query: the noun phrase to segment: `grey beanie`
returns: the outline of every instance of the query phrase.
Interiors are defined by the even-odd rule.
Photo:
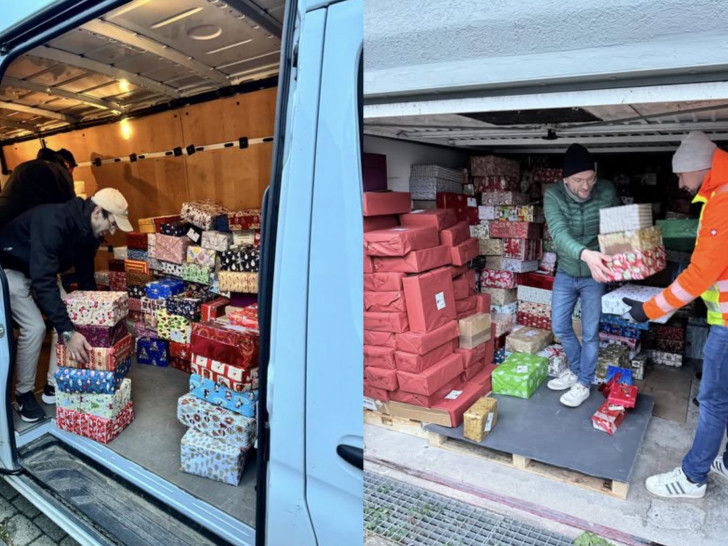
[[[673,156],[672,162],[673,170],[675,174],[711,169],[713,154],[717,147],[715,143],[704,133],[700,131],[691,131],[688,135],[683,138],[679,147]]]

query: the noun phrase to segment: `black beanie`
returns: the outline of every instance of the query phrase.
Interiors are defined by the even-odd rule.
[[[588,150],[583,146],[579,144],[571,144],[566,151],[564,158],[562,176],[565,178],[584,171],[595,170],[595,160]]]

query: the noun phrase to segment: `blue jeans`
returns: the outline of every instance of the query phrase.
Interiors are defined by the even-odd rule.
[[[688,478],[695,483],[705,484],[711,464],[719,452],[724,433],[728,426],[728,328],[720,326],[712,326],[704,348],[704,361],[699,396],[699,419],[692,447],[682,462],[682,468]],[[728,445],[723,457],[724,465],[728,466]]]
[[[559,338],[566,354],[570,369],[578,378],[579,383],[589,388],[594,380],[599,348],[599,328],[601,316],[601,299],[604,292],[604,285],[589,277],[573,277],[559,270],[555,278],[552,295],[552,328],[555,335]],[[581,298],[582,343],[580,343],[573,329],[572,318],[573,311],[579,298]]]

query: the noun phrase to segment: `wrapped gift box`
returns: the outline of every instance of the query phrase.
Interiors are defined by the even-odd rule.
[[[129,260],[146,262],[148,259],[148,253],[146,250],[134,249],[128,249],[127,255]]]
[[[504,335],[510,332],[515,324],[515,320],[512,315],[496,314],[491,314],[491,321],[495,326],[495,330],[494,334],[497,339]]]
[[[128,314],[128,293],[119,291],[102,292],[94,291],[76,291],[67,295],[64,299],[69,317],[74,324],[81,325],[114,326]]]
[[[605,344],[605,346],[600,346],[598,356],[595,374],[595,378],[594,383],[602,383],[606,381],[608,369],[611,366],[626,368],[630,368],[631,364],[629,358],[629,349],[625,346],[618,344]]]
[[[181,278],[184,273],[184,265],[165,261],[158,260],[159,271],[169,276],[174,277]]]
[[[128,287],[127,282],[127,277],[125,272],[109,271],[109,287],[110,291],[115,292],[126,292]]]
[[[202,248],[208,250],[218,252],[224,252],[231,249],[233,242],[233,238],[232,234],[218,231],[203,231],[201,237],[200,243]]]
[[[105,444],[110,442],[120,434],[134,419],[133,402],[130,401],[118,414],[115,418],[111,419],[100,417],[95,415],[57,406],[56,411],[56,426],[60,429],[80,435]]]
[[[230,303],[230,300],[226,298],[215,298],[210,301],[201,304],[200,313],[200,318],[194,320],[210,321],[225,315],[226,306]]]
[[[227,323],[248,328],[257,329],[259,328],[258,315],[258,308],[256,304],[255,304],[241,308],[231,309],[225,316]]]
[[[462,192],[462,182],[450,180],[438,177],[410,177],[409,184],[412,200],[435,200],[438,194],[445,192],[449,193]]]
[[[649,357],[654,363],[672,367],[682,367],[683,363],[683,355],[676,353],[670,353],[663,351],[652,349],[648,349],[647,353]]]
[[[408,192],[363,192],[363,214],[365,217],[374,216],[379,216],[406,213],[411,210],[411,194]]]
[[[478,239],[479,251],[480,255],[491,256],[502,256],[502,244],[500,239]]]
[[[478,224],[478,218],[477,199],[473,196],[469,196],[462,193],[460,188],[457,193],[451,192],[445,192],[439,191],[436,195],[436,204],[437,208],[450,209],[454,210],[458,222],[464,222],[466,231],[469,224]]]
[[[629,306],[622,301],[622,298],[630,298],[638,301],[645,302],[661,292],[662,288],[639,285],[625,285],[617,289],[602,296],[602,313],[606,314],[623,315],[629,311]],[[652,322],[665,324],[675,312],[672,312]]]
[[[419,373],[413,373],[402,371],[396,371],[400,390],[407,392],[429,396],[433,394],[440,389],[450,381],[458,377],[464,371],[463,358],[460,354],[451,354],[438,363]]]
[[[509,258],[503,258],[501,261],[502,270],[520,273],[533,272],[539,270],[539,264],[538,260],[532,261],[526,261]]]
[[[538,239],[541,237],[541,224],[529,222],[491,221],[489,228],[490,236],[496,238],[509,238]]]
[[[219,291],[224,292],[249,293],[257,294],[258,290],[258,273],[225,271],[218,272]]]
[[[428,210],[417,210],[404,214],[400,214],[400,222],[402,226],[411,227],[432,226],[436,227],[439,231],[451,227],[457,223],[457,219],[455,213],[452,209],[430,209]]]
[[[230,229],[235,231],[252,230],[261,230],[261,209],[244,209],[242,210],[232,211],[228,212],[228,224]]]
[[[485,256],[485,269],[502,270],[504,269],[503,264],[504,259],[502,255],[500,256]]]
[[[240,392],[229,389],[208,379],[193,373],[190,377],[190,394],[191,394],[216,406],[221,407],[246,417],[255,418],[256,414],[258,395],[258,390],[252,390]]]
[[[102,271],[96,271],[94,274],[95,281],[97,285],[102,286],[109,286],[109,270],[104,270]]]
[[[539,167],[533,170],[533,176],[534,180],[541,182],[550,183],[556,183],[562,179],[562,169],[556,168]]]
[[[364,366],[363,377],[368,386],[389,391],[393,391],[398,388],[397,373],[394,369],[388,369],[377,367]]]
[[[392,332],[385,332],[371,331],[365,329],[363,332],[363,341],[364,345],[371,345],[389,347],[393,348],[396,347],[395,334]]]
[[[639,339],[641,331],[647,331],[650,327],[650,323],[636,323],[616,315],[608,314],[603,314],[600,323],[600,330],[605,332]],[[605,328],[612,327],[615,331],[610,331]]]
[[[595,429],[604,431],[611,435],[613,435],[624,419],[625,415],[625,409],[611,409],[608,401],[605,401],[592,417],[592,422]]]
[[[462,222],[462,221],[449,228],[443,230],[439,232],[440,244],[446,245],[452,247],[456,247],[470,238],[470,227],[467,222]]]
[[[202,240],[203,230],[195,225],[189,224],[188,225],[187,231],[185,235],[193,244],[197,245],[201,245]]]
[[[141,313],[141,299],[139,298],[135,298],[129,297],[128,302],[128,304],[129,314],[136,313]]]
[[[141,311],[144,313],[154,313],[157,309],[166,309],[166,299],[162,298],[153,299],[145,296],[146,297],[141,298]]]
[[[377,230],[387,229],[399,226],[398,216],[394,215],[390,215],[386,216],[375,216],[363,218],[363,229],[364,233]],[[253,244],[252,240],[239,243],[240,239],[236,238],[237,233],[234,233],[234,246],[239,246],[239,244]]]
[[[184,372],[188,374],[192,373],[190,361],[178,357],[170,356],[169,361],[169,367],[177,369]]]
[[[514,272],[499,270],[491,270],[487,269],[482,271],[481,276],[481,286],[493,288],[512,289],[518,287],[519,274]]]
[[[187,249],[187,254],[186,259],[187,263],[194,264],[202,267],[215,268],[217,259],[217,252],[213,250],[207,249],[200,246],[191,245]]]
[[[192,263],[186,263],[183,267],[183,273],[182,278],[186,281],[203,284],[209,284],[212,270],[209,266],[202,266]]]
[[[489,239],[489,224],[486,220],[486,222],[480,223],[476,225],[470,225],[469,228],[470,232],[470,236],[480,239]]]
[[[557,267],[557,255],[552,252],[545,252],[542,257],[539,263],[539,270],[544,272],[551,276],[555,275]]]
[[[547,347],[538,353],[538,355],[549,359],[549,368],[548,372],[549,376],[558,377],[562,372],[566,370],[568,366],[565,352],[562,346],[557,344],[554,344]]]
[[[516,323],[520,325],[532,327],[540,329],[551,330],[552,326],[550,317],[536,316],[518,310],[516,317]]]
[[[518,310],[519,302],[512,302],[505,305],[491,305],[490,312],[494,314],[507,314],[515,316]]]
[[[653,223],[652,216],[652,205],[648,203],[646,204],[633,204],[616,207],[602,208],[600,211],[600,234],[638,230],[645,228],[651,227]]]
[[[623,345],[627,347],[632,351],[638,350],[639,346],[639,341],[637,338],[633,338],[600,332],[599,336],[600,340],[604,341],[608,343],[615,343]]]
[[[56,384],[56,390],[71,393],[81,393],[114,394],[119,387],[123,379],[129,372],[131,365],[131,357],[128,357],[114,370],[107,371],[64,367],[59,367],[55,374]]]
[[[609,404],[610,408],[620,407],[623,408],[634,408],[635,406],[639,388],[635,385],[626,384],[621,382],[614,382],[609,390],[607,400]]]
[[[449,340],[442,345],[424,354],[411,353],[402,351],[394,351],[395,369],[417,374],[436,364],[446,358],[453,353],[455,345],[454,340]]]
[[[122,261],[128,258],[128,247],[126,246],[122,246],[118,247],[114,247],[113,250],[113,255],[115,260],[122,260]]]
[[[222,325],[216,322],[204,322],[202,323],[193,323],[191,340],[192,350],[195,354],[205,356],[212,359],[246,368],[253,368],[258,367],[259,335],[257,331],[233,325]]]
[[[395,352],[392,347],[368,345],[363,346],[364,365],[367,367],[375,367],[389,369],[395,369]]]
[[[398,333],[395,337],[397,350],[412,353],[416,353],[422,355],[431,351],[447,342],[456,338],[459,336],[458,322],[454,320],[434,330],[426,333],[410,332]],[[369,329],[366,324],[366,312],[365,315],[365,329]]]
[[[517,310],[538,317],[551,318],[551,306],[540,303],[538,303],[527,301],[519,301]]]
[[[160,309],[156,311],[157,325],[157,331],[160,338],[166,340],[175,341],[179,343],[189,343],[191,332],[190,320],[182,316],[168,313],[166,309]]]
[[[470,172],[472,176],[484,176],[497,175],[508,176],[519,180],[520,172],[519,164],[517,161],[492,155],[486,156],[471,156],[470,161]]]
[[[186,236],[188,225],[186,222],[178,221],[161,224],[160,231],[161,234],[178,237]]]
[[[452,279],[454,294],[456,300],[461,300],[466,298],[475,292],[475,273],[473,269],[470,274],[458,276]]]
[[[501,239],[503,247],[502,254],[503,258],[509,258],[526,261],[540,260],[541,252],[541,240],[527,239],[509,238],[507,239]]]
[[[492,372],[492,388],[494,393],[527,399],[531,397],[548,375],[548,359],[537,355],[513,353]]]
[[[60,390],[56,392],[56,407],[88,414],[107,419],[113,419],[118,416],[121,412],[131,401],[131,379],[125,378],[121,383],[119,388],[114,394],[68,393]]]
[[[487,220],[498,220],[498,207],[494,205],[480,205],[478,208],[478,216],[480,221]],[[485,221],[482,225],[489,225]]]
[[[656,342],[656,349],[660,351],[671,353],[678,353],[682,354],[685,350],[686,342],[681,340],[669,339],[657,337]]]
[[[169,236],[158,233],[155,237],[155,252],[153,257],[161,261],[177,264],[185,264],[187,255],[187,248],[191,243],[187,237],[179,237]]]
[[[165,367],[169,365],[168,342],[162,339],[139,337],[136,341],[136,348],[137,364],[153,365],[161,367]]]
[[[208,200],[188,202],[183,203],[180,215],[181,219],[204,230],[209,230],[213,227],[216,217],[223,216],[227,218],[228,210],[221,204]]]
[[[637,251],[647,251],[663,245],[661,228],[656,226],[651,226],[643,229],[604,234],[600,234],[598,238],[601,252],[610,255],[626,253]]]
[[[140,286],[145,287],[149,282],[153,282],[154,278],[152,275],[148,274],[132,272],[127,272],[127,286]]]
[[[497,191],[484,191],[481,195],[481,204],[487,206],[512,205],[525,205],[528,201],[528,196],[522,193],[510,191],[505,192]]]
[[[519,189],[519,183],[518,179],[510,176],[498,175],[491,175],[487,176],[473,176],[472,181],[473,179],[474,190],[480,192],[496,191],[499,192],[514,191]]]
[[[413,227],[399,226],[391,228],[367,232],[364,236],[364,249],[366,254],[370,256],[403,256],[413,250],[419,250],[434,247],[440,245],[437,228],[433,226],[423,226]],[[229,264],[242,268],[243,264],[248,262],[249,258],[236,255],[231,257]],[[250,270],[248,269],[231,269],[235,270]],[[255,265],[257,271],[257,258]]]
[[[261,235],[260,231],[233,231],[232,236],[232,247],[237,247],[251,245],[260,248]],[[383,229],[398,226],[398,216],[387,216],[385,217],[378,217],[364,218],[364,232],[371,231],[375,229]]]
[[[542,223],[545,221],[542,207],[531,205],[522,205],[518,206],[510,205],[502,205],[497,207],[496,220],[518,222],[533,222]]]
[[[613,255],[604,263],[610,270],[611,274],[609,278],[614,281],[627,280],[642,280],[666,268],[666,256],[664,247],[658,247],[653,249],[644,251],[636,251]]]
[[[140,312],[141,308],[137,309],[132,308],[131,299],[139,299],[145,296],[146,292],[145,286],[133,285],[127,285],[127,293],[130,299],[129,304],[129,310],[136,310]]]
[[[405,305],[404,292],[397,291],[387,292],[380,292],[364,291],[364,310],[375,312],[404,312],[407,310]]]
[[[490,287],[481,287],[481,293],[486,293],[490,295],[492,305],[497,305],[501,306],[510,304],[516,301],[516,289],[509,289]]]
[[[493,361],[496,364],[500,364],[505,361],[505,359],[512,353],[508,353],[505,351],[505,347],[500,348],[494,352],[494,356]]]
[[[190,428],[182,438],[180,446],[180,468],[184,472],[211,479],[228,484],[237,486],[242,476],[249,450],[233,446],[194,429]]]
[[[132,249],[147,250],[147,233],[135,232],[128,232],[126,236],[127,245],[128,249]]]
[[[532,327],[524,327],[510,334],[506,339],[506,351],[530,354],[535,354],[542,350],[553,342],[553,333],[549,330]]]
[[[163,279],[161,280],[152,282],[147,284],[146,291],[146,297],[150,299],[166,299],[173,295],[182,293],[184,290],[184,284],[181,280],[173,279]]]
[[[145,275],[149,275],[149,266],[146,261],[142,261],[130,259],[126,259],[124,262],[124,265],[126,273],[139,273]]]
[[[88,325],[74,324],[75,329],[84,336],[92,347],[111,347],[127,335],[128,331],[125,321],[120,321],[112,326],[106,326]]]
[[[449,246],[442,245],[436,247],[420,250],[412,251],[403,257],[377,257],[373,258],[373,262],[374,272],[391,272],[418,273],[446,265],[451,264],[451,250]]]
[[[231,411],[227,408],[210,403],[190,393],[178,398],[177,417],[182,424],[213,438],[220,440],[229,445],[243,449],[252,448],[255,441],[257,426],[256,419]]]
[[[220,260],[220,269],[226,271],[236,271],[255,272],[259,271],[260,251],[255,247],[250,245],[245,247],[229,250],[221,253]]]
[[[409,328],[407,314],[403,312],[396,313],[374,312],[364,312],[364,329],[369,330],[385,332],[392,332],[397,333],[406,332]]]
[[[551,307],[552,291],[550,290],[542,289],[529,286],[519,285],[517,289],[517,299],[521,301],[539,303]]]
[[[555,244],[552,239],[544,239],[543,242],[543,252],[555,253],[557,252]]]
[[[459,266],[466,265],[471,260],[478,256],[479,252],[479,243],[478,239],[472,238],[467,238],[465,241],[456,246],[450,247],[451,263],[454,265]]]
[[[481,398],[465,411],[464,415],[463,432],[464,437],[478,443],[480,442],[490,433],[497,422],[497,399],[487,396]]]
[[[641,352],[633,358],[631,362],[632,377],[636,380],[643,380],[644,378],[645,371],[647,367],[649,358],[646,352]]]
[[[132,336],[127,334],[112,347],[93,347],[88,353],[89,358],[88,362],[83,362],[72,359],[69,355],[66,346],[62,343],[56,344],[56,351],[59,366],[74,368],[81,368],[97,370],[113,371],[117,368],[130,356],[132,348]]]
[[[686,328],[684,323],[680,323],[676,320],[669,323],[670,324],[658,325],[654,325],[653,328],[658,339],[684,341],[686,334]]]
[[[112,272],[125,272],[124,259],[110,259],[108,263],[109,271]]]
[[[232,391],[239,392],[246,392],[257,389],[259,381],[258,374],[258,368],[254,368],[246,369],[224,363],[199,355],[193,353],[191,361],[191,371],[204,379],[209,380],[226,388]]]
[[[146,324],[142,319],[137,320],[139,321],[134,321],[132,330],[134,334],[137,338],[151,338],[149,339],[157,338],[156,328],[151,327]]]

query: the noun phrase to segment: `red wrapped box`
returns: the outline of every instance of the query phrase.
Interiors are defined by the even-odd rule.
[[[204,321],[210,321],[225,314],[225,308],[230,302],[230,300],[226,298],[217,298],[213,300],[202,304],[201,307],[201,319]]]
[[[364,250],[370,256],[404,256],[411,251],[425,249],[439,246],[438,230],[433,226],[423,226],[415,227],[400,226],[392,228],[364,233]]]
[[[457,221],[463,221],[467,225],[471,224],[472,220],[475,220],[474,224],[478,224],[477,201],[474,197],[452,192],[438,192],[436,196],[436,202],[437,208],[444,209],[450,209],[454,210]]]
[[[397,376],[400,387],[403,391],[426,395],[432,395],[453,379],[458,377],[464,371],[462,355],[456,354],[452,354],[437,364],[419,373],[413,373],[401,371],[397,371]]]
[[[477,313],[478,302],[476,296],[474,295],[461,300],[456,300],[456,316],[458,320],[471,315]]]
[[[126,234],[127,246],[130,249],[147,250],[148,242],[148,234],[139,232],[130,232]]]
[[[184,372],[190,374],[192,373],[191,362],[182,358],[178,357],[173,357],[169,356],[169,366]]]
[[[440,231],[440,243],[447,246],[454,247],[460,244],[470,238],[470,232],[469,225],[465,222],[460,221],[453,226]]]
[[[462,275],[453,279],[453,284],[454,296],[456,300],[461,300],[467,298],[470,294],[471,296],[470,283],[471,280],[468,275]]]
[[[609,393],[607,400],[610,406],[618,406],[624,408],[634,408],[636,404],[636,400],[638,395],[638,387],[635,385],[627,385],[623,383],[618,383],[613,385]]]
[[[461,425],[465,411],[479,398],[491,392],[491,376],[492,372],[495,367],[491,365],[487,365],[484,369],[473,377],[465,384],[461,387],[460,392],[451,393],[449,397],[445,397],[433,404],[433,408],[444,410],[449,413],[452,427],[457,427]]]
[[[374,273],[374,267],[373,262],[371,258],[365,254],[364,253],[363,260],[363,271],[365,274],[370,273]]]
[[[666,268],[666,254],[664,246],[660,246],[649,250],[641,251],[635,250],[630,252],[612,255],[605,263],[606,267],[610,270],[611,274],[608,279],[613,281],[630,280],[642,280]]]
[[[395,359],[395,366],[397,370],[415,373],[419,373],[441,361],[453,353],[454,348],[456,344],[453,339],[429,352],[422,355],[400,351],[395,351],[394,355]]]
[[[472,379],[480,373],[484,369],[486,364],[485,360],[480,360],[475,363],[469,368],[465,368],[464,372],[461,375],[461,379],[464,383]]]
[[[389,391],[393,391],[397,389],[398,385],[397,378],[397,372],[393,369],[387,369],[364,366],[364,380],[369,386]]]
[[[682,341],[685,341],[686,331],[685,324],[678,324],[672,320],[667,324],[650,324],[651,329],[654,329],[656,336],[659,339]]]
[[[530,222],[493,221],[489,221],[489,233],[491,238],[511,238],[534,239],[540,239],[541,235],[541,224]]]
[[[451,263],[450,247],[442,245],[436,247],[425,249],[412,251],[402,257],[376,257],[372,259],[375,272],[392,272],[419,273]]]
[[[111,291],[121,291],[126,292],[128,287],[127,282],[127,277],[125,272],[111,271],[109,273],[109,287]]]
[[[455,301],[452,283],[452,278],[448,269],[440,269],[419,275],[406,277],[402,280],[410,331],[423,333],[434,330],[455,318]]]
[[[363,289],[366,291],[402,291],[402,279],[405,273],[395,272],[384,273],[372,273],[364,274],[364,284]]]
[[[404,226],[435,226],[440,231],[451,227],[457,223],[457,218],[453,209],[443,209],[439,209],[420,210],[405,214],[400,215],[400,223]]]
[[[258,314],[258,307],[256,303],[248,306],[234,309],[228,308],[226,313],[225,318],[229,324],[255,329],[259,329]]]
[[[60,429],[85,437],[104,444],[108,443],[118,436],[134,419],[133,402],[130,401],[113,420],[59,406],[56,409],[56,426]]]
[[[394,215],[388,215],[382,216],[363,217],[363,229],[364,233],[376,230],[386,229],[398,226],[399,224],[398,216]]]
[[[517,324],[521,325],[534,327],[549,330],[551,330],[551,319],[548,317],[538,316],[523,312],[519,311],[517,313],[516,320]]]
[[[485,156],[471,156],[470,161],[470,171],[473,176],[482,176],[501,175],[519,179],[520,173],[520,169],[518,161],[493,155]]]
[[[363,345],[364,365],[368,367],[373,367],[391,369],[395,369],[395,352],[394,348],[385,346]]]
[[[488,353],[488,345],[493,346],[494,340],[491,338],[490,340],[471,349],[467,349],[460,347],[456,348],[455,352],[463,356],[464,368],[467,369],[486,358]]]
[[[377,292],[364,290],[364,310],[375,312],[403,312],[407,310],[405,304],[404,292],[398,291],[383,291]]]
[[[169,355],[173,357],[179,358],[183,360],[192,361],[192,356],[191,345],[188,343],[181,343],[170,341],[169,344]]]
[[[411,210],[411,196],[409,192],[363,192],[363,216],[367,217],[374,216],[379,216],[406,213]]]
[[[463,275],[474,270],[470,270],[466,265],[461,265],[463,266],[450,266],[450,271],[453,278]]]
[[[385,390],[376,388],[369,385],[365,382],[363,386],[363,393],[364,397],[372,398],[384,402],[388,402],[390,399],[389,392]]]
[[[245,369],[240,367],[227,364],[200,355],[192,354],[192,358],[190,366],[192,372],[198,375],[202,378],[207,379],[224,387],[235,392],[247,392],[258,388],[258,368]]]
[[[496,270],[484,269],[481,274],[481,286],[495,288],[511,289],[518,287],[520,276],[521,274],[513,272],[501,270]]]
[[[509,239],[502,239],[503,251],[503,257],[516,259],[524,261],[531,261],[540,259],[541,255],[541,240],[527,239],[507,238]]]
[[[70,358],[68,351],[65,345],[59,342],[56,346],[56,353],[58,360],[58,366],[96,370],[109,371],[116,370],[119,365],[131,354],[132,346],[132,336],[128,333],[112,347],[108,348],[93,348],[88,352],[89,358],[89,362],[82,362]]]
[[[167,215],[165,216],[161,216],[150,218],[153,222],[155,231],[157,233],[162,233],[161,229],[162,225],[175,222],[179,222],[181,219],[181,215]]]
[[[406,332],[409,326],[407,314],[403,312],[395,313],[371,312],[364,312],[364,329],[368,330],[399,333]]]
[[[613,435],[624,419],[625,415],[625,409],[610,409],[610,404],[606,400],[592,417],[592,420],[594,428],[604,431],[611,435]]]
[[[479,313],[490,313],[491,305],[491,295],[487,293],[477,293],[470,296],[476,298],[477,305],[476,310]]]
[[[394,332],[387,332],[371,331],[365,329],[363,332],[363,341],[364,345],[372,345],[390,347],[396,347],[395,336]]]
[[[125,272],[125,266],[124,261],[126,260],[120,259],[110,259],[108,263],[108,268],[110,272]]]
[[[472,176],[473,182],[476,192],[502,192],[519,191],[519,181],[517,177],[498,175],[490,175],[488,176]]]
[[[410,353],[425,354],[453,339],[459,337],[459,330],[457,320],[452,321],[430,332],[425,333],[411,332],[401,333],[395,336],[397,350]]]
[[[477,238],[467,238],[465,241],[458,245],[450,248],[451,252],[451,263],[456,266],[461,266],[466,264],[479,255],[479,243]]]
[[[255,330],[240,327],[232,325],[222,325],[216,322],[191,323],[191,348],[193,353],[210,358],[214,360],[248,369],[258,367],[259,339],[259,333]]]
[[[233,231],[256,230],[261,230],[261,209],[244,209],[242,210],[232,211],[228,212],[228,228]]]
[[[438,391],[432,395],[425,395],[417,393],[412,393],[400,390],[390,393],[390,399],[397,402],[405,403],[423,407],[431,407],[436,403],[441,402],[446,395],[450,394],[454,389],[457,393],[463,386],[459,375],[446,384]]]
[[[546,275],[540,273],[530,272],[522,274],[519,281],[520,285],[528,286],[548,290],[553,290],[553,285],[555,278],[554,276]]]

